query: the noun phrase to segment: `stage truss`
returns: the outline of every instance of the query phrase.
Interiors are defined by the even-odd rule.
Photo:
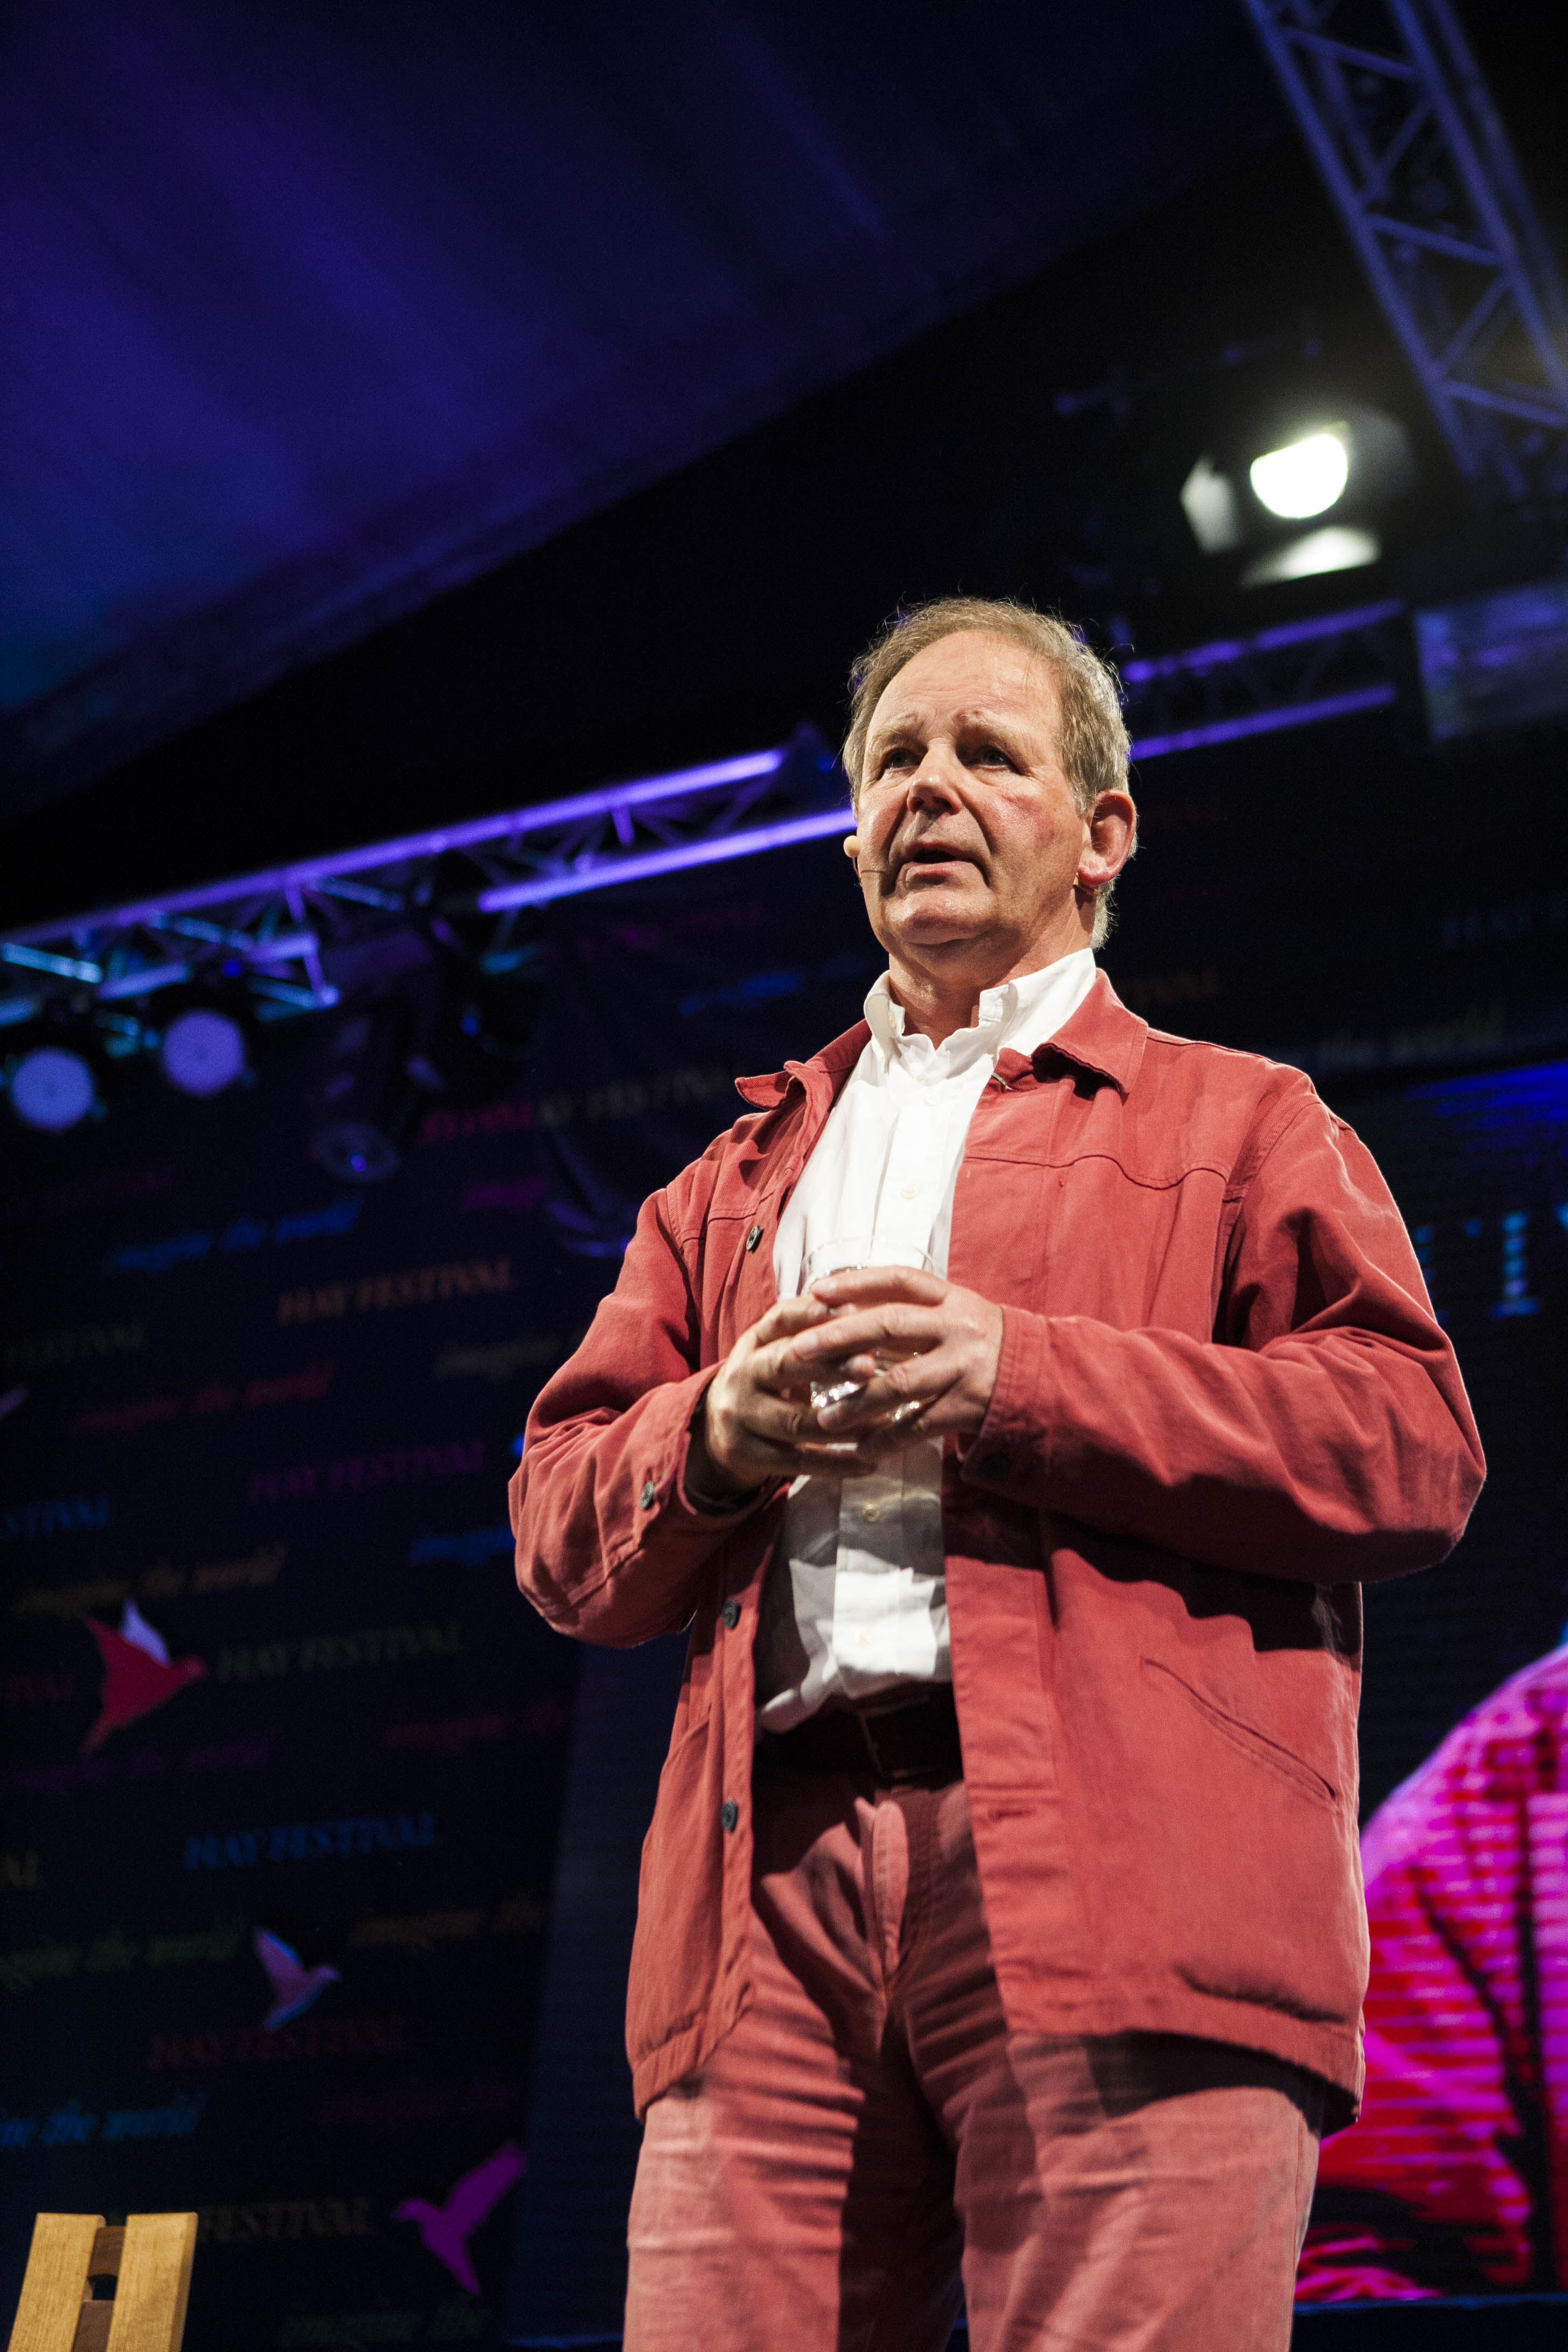
[[[489,978],[526,971],[537,954],[537,910],[558,899],[847,833],[852,822],[843,769],[816,730],[804,726],[787,744],[671,773],[609,785],[592,792],[12,932],[0,940],[0,1025],[16,1033],[49,1009],[95,1018],[111,1051],[136,1051],[158,1002],[198,991],[244,992],[256,1018],[274,1020],[330,1008],[340,997],[328,968],[335,952],[403,925],[415,927]],[[1124,666],[1128,717],[1138,762],[1378,709],[1395,702],[1405,640],[1402,605],[1390,600]]]
[[[1247,0],[1247,5],[1310,153],[1464,477],[1476,489],[1513,501],[1560,498],[1568,488],[1568,311],[1552,255],[1499,117],[1449,0]]]

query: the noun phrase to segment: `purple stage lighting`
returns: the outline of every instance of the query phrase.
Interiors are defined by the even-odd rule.
[[[435,898],[437,860],[464,852],[479,870],[472,897],[449,875],[443,887],[458,892],[442,913],[491,918],[496,929],[471,949],[487,976],[512,972],[534,950],[513,933],[514,917],[552,902],[848,833],[851,810],[822,806],[835,762],[825,743],[806,728],[788,743],[307,860],[122,907],[55,920],[0,942],[0,959],[28,972],[27,994],[0,995],[0,1024],[29,1017],[50,981],[86,981],[102,1001],[142,998],[195,977],[201,950],[221,949],[227,976],[245,981],[258,1020],[320,1012],[339,1001],[321,958],[353,942],[358,908],[406,917]],[[1405,617],[1398,599],[1384,600],[1124,664],[1134,758],[1142,762],[1390,708],[1401,692],[1393,634]],[[363,1138],[345,1147],[346,1181],[370,1181],[375,1153],[356,1168]]]
[[[57,1047],[41,1047],[22,1057],[13,1072],[10,1084],[13,1110],[25,1125],[46,1133],[62,1133],[76,1126],[94,1108],[95,1089],[91,1068],[80,1055]]]
[[[1349,636],[1401,617],[1405,608],[1398,599],[1387,599],[1364,606],[1277,625],[1249,635],[1210,642],[1163,656],[1131,659],[1122,665],[1121,673],[1125,685],[1134,688],[1185,674],[1203,676],[1246,660],[1250,656],[1276,651],[1303,644]]]
[[[1397,688],[1392,681],[1382,681],[1346,693],[1294,705],[1245,714],[1162,735],[1134,740],[1130,747],[1134,761],[1221,744],[1261,734],[1316,723],[1393,705],[1397,699]]]
[[[79,980],[95,985],[102,981],[103,973],[99,964],[76,958],[68,958],[17,940],[0,941],[0,962],[69,979]]]
[[[247,1059],[244,1035],[237,1024],[226,1016],[205,1009],[194,1009],[175,1017],[165,1033],[159,1058],[165,1076],[177,1090],[199,1098],[208,1098],[223,1091],[245,1073]]]
[[[854,829],[853,811],[847,806],[752,828],[742,834],[701,840],[615,861],[613,866],[596,864],[581,872],[554,875],[481,891],[477,905],[485,913],[504,911],[605,887],[610,883],[639,880],[748,856]]]

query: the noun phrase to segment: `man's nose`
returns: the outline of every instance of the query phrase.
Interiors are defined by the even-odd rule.
[[[912,808],[954,805],[958,797],[949,762],[939,753],[928,751],[910,777],[907,791],[907,803]]]

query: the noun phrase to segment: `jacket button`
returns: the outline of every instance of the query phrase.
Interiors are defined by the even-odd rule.
[[[745,1237],[744,1247],[748,1253],[755,1251],[763,1237],[763,1227],[759,1224],[753,1224]]]
[[[639,1500],[642,1509],[650,1510],[655,1507],[657,1499],[657,1488],[651,1477],[646,1480],[641,1489]]]
[[[731,1832],[736,1828],[739,1818],[739,1808],[734,1801],[726,1799],[721,1806],[720,1816],[722,1827],[726,1832]]]
[[[725,1600],[721,1612],[723,1624],[728,1630],[734,1630],[740,1620],[740,1606],[733,1598]]]
[[[987,1480],[999,1480],[1006,1475],[1010,1468],[1010,1458],[1005,1453],[992,1453],[983,1457],[975,1464],[975,1475]]]

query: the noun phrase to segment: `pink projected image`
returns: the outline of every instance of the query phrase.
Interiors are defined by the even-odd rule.
[[[1324,2144],[1314,2215],[1299,2275],[1300,2300],[1413,2299],[1563,2286],[1568,2235],[1568,1643],[1515,1676],[1467,1717],[1376,1814],[1362,1841],[1373,1953],[1366,2011],[1367,2094],[1360,2123]]]

